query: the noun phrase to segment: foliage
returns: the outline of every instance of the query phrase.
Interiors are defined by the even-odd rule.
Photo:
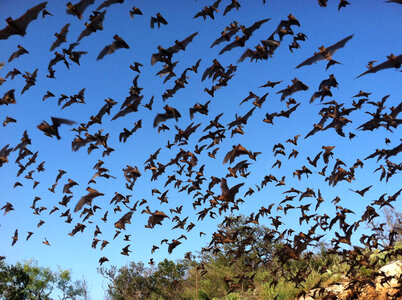
[[[375,232],[380,240],[385,247],[391,244],[391,240],[398,241],[402,241],[402,213],[395,207],[386,207],[382,209],[383,217],[382,223],[373,221],[367,223],[368,228],[369,228]]]
[[[103,276],[109,280],[108,291],[108,296],[112,299],[161,299],[174,299],[179,298],[177,295],[180,288],[180,283],[183,279],[186,273],[186,265],[165,259],[165,260],[159,263],[156,268],[147,267],[141,262],[138,263],[132,262],[127,266],[118,269],[114,266],[108,269],[104,268],[100,268],[99,271]]]
[[[37,261],[29,261],[22,263],[18,263],[14,265],[8,265],[4,262],[0,262],[0,297],[7,299],[11,299],[15,300],[20,299],[43,299],[41,300],[52,299],[57,294],[61,300],[73,299],[78,299],[81,295],[85,300],[87,293],[85,285],[83,281],[76,281],[72,282],[70,271],[64,270],[52,271],[51,269],[38,266]]]
[[[197,257],[192,255],[190,260],[178,261],[174,262],[166,259],[154,267],[145,267],[143,263],[132,262],[127,266],[120,268],[100,269],[101,273],[110,280],[108,292],[111,299],[212,299],[216,300],[255,299],[275,299],[280,300],[295,299],[301,291],[308,291],[315,288],[328,286],[332,283],[345,281],[345,277],[356,278],[369,278],[381,267],[392,259],[402,259],[397,250],[402,248],[402,242],[396,242],[394,247],[384,250],[379,250],[364,248],[359,248],[361,252],[356,259],[362,262],[367,260],[370,264],[359,264],[351,266],[344,255],[325,244],[318,244],[314,251],[305,252],[297,259],[290,259],[284,262],[279,259],[278,254],[286,245],[280,240],[273,241],[265,238],[270,235],[270,229],[257,224],[248,226],[246,218],[235,218],[225,226],[221,226],[218,231],[224,236],[232,236],[232,232],[237,232],[236,238],[222,245],[209,246],[210,251],[202,251]],[[249,248],[242,248],[244,239],[250,239],[254,241]],[[251,264],[257,255],[263,256],[262,263],[256,265]],[[304,276],[301,282],[294,280],[299,277],[301,271]]]

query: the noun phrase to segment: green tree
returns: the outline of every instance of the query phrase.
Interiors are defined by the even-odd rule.
[[[81,281],[71,281],[71,272],[67,270],[63,270],[53,271],[49,268],[40,267],[35,260],[22,263],[18,263],[14,265],[8,265],[4,262],[1,262],[0,267],[0,297],[7,299],[40,299],[45,300],[55,298],[55,295],[58,295],[59,299],[64,300],[70,299],[72,300],[79,299],[80,296],[87,300],[87,292],[83,282]]]
[[[17,266],[10,265],[6,265],[4,261],[0,261],[0,298],[3,298],[13,300],[25,299],[27,295],[27,286],[30,281],[29,273],[28,275],[21,267]]]
[[[179,294],[180,287],[185,275],[186,275],[187,266],[179,262],[176,263],[169,260],[165,259],[159,263],[156,270],[151,277],[154,283],[155,289],[155,294],[165,299],[180,299]]]
[[[144,266],[143,262],[131,262],[130,264],[119,269],[113,266],[108,269],[100,267],[99,272],[109,281],[107,293],[110,298],[114,300],[131,299],[180,299],[178,291],[183,280],[186,274],[187,266],[181,262],[176,263],[172,261],[165,259],[154,268]]]
[[[146,268],[142,262],[137,263],[131,262],[130,264],[119,269],[113,266],[108,269],[103,267],[98,269],[101,275],[109,281],[107,293],[110,298],[114,300],[131,299],[145,299],[150,298],[151,294],[155,291],[152,280],[150,277],[150,272],[149,268]]]

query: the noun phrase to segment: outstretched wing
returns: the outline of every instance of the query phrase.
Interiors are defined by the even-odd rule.
[[[24,35],[27,27],[30,23],[31,21],[35,20],[40,12],[41,11],[46,7],[47,3],[48,2],[43,2],[34,7],[30,9],[23,15],[19,18],[13,21],[15,24],[23,33],[22,35]],[[16,34],[20,34],[12,30],[8,25],[7,27],[0,31],[0,40],[2,39],[6,39],[10,36]]]
[[[253,50],[249,48],[241,55],[241,56],[237,62],[242,62],[248,57],[254,58],[255,56],[255,54]]]
[[[316,53],[311,57],[307,59],[301,63],[296,67],[296,69],[301,67],[303,66],[310,65],[324,59],[324,55],[323,57],[322,53]]]
[[[122,3],[125,1],[123,0],[105,0],[96,10],[98,11],[104,8],[106,8],[113,4]]]
[[[327,48],[327,51],[332,55],[339,49],[344,47],[345,45],[349,40],[353,38],[354,34],[351,35],[345,38],[331,46]]]
[[[65,25],[64,25],[60,32],[60,35],[65,38],[68,32],[70,24],[69,23]],[[52,51],[63,43],[64,41],[58,38],[57,38],[55,42],[52,45],[50,49],[50,51]]]
[[[382,63],[381,63],[374,67],[364,72],[355,78],[358,78],[364,75],[371,73],[375,73],[381,70],[389,68],[395,67],[395,62],[391,60],[388,59],[388,60]],[[397,61],[400,65],[402,62],[402,55],[399,55],[397,58]]]
[[[112,52],[114,51],[111,51],[112,45],[113,44],[105,46],[101,52],[99,54],[97,58],[97,60],[98,60],[102,59],[105,55],[110,53],[110,51]]]

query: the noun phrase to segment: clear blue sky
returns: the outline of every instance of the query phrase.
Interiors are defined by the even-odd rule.
[[[9,162],[0,169],[0,207],[10,201],[16,210],[0,216],[0,252],[9,264],[34,258],[43,266],[71,269],[76,279],[84,277],[88,281],[93,300],[102,298],[106,284],[96,270],[99,258],[106,255],[113,265],[121,266],[133,260],[147,262],[152,256],[157,263],[164,258],[179,259],[188,251],[195,252],[208,243],[216,225],[223,217],[198,222],[196,213],[208,205],[192,209],[193,194],[179,193],[171,186],[163,187],[172,167],[156,181],[150,181],[151,171],[144,171],[144,161],[161,146],[158,162],[167,163],[181,148],[192,151],[209,120],[223,111],[221,123],[225,125],[234,120],[235,114],[243,115],[253,107],[252,100],[239,107],[240,102],[252,91],[258,95],[269,94],[261,109],[257,108],[244,129],[245,134],[231,137],[228,130],[215,160],[208,157],[205,150],[199,157],[197,169],[205,163],[206,191],[210,176],[225,177],[229,164],[222,165],[223,158],[233,145],[241,144],[252,151],[262,152],[249,168],[249,178],[228,178],[229,187],[245,181],[238,195],[243,196],[247,189],[261,183],[265,174],[273,174],[279,179],[286,175],[286,186],[275,187],[272,183],[245,200],[239,212],[246,215],[272,203],[278,203],[285,197],[281,194],[292,186],[303,191],[308,187],[321,190],[325,201],[317,213],[334,215],[335,209],[331,201],[338,195],[341,199],[340,205],[354,210],[358,218],[368,204],[384,193],[394,194],[400,186],[401,175],[396,175],[387,182],[379,182],[380,173],[372,173],[379,166],[372,160],[366,160],[363,169],[356,170],[356,180],[350,184],[342,182],[332,189],[317,172],[324,166],[322,158],[316,170],[307,163],[306,156],[314,157],[325,146],[336,146],[328,171],[337,157],[349,166],[374,152],[376,148],[392,148],[400,143],[401,129],[391,133],[382,128],[372,132],[356,131],[357,127],[371,118],[365,111],[375,112],[375,107],[368,105],[350,115],[352,122],[345,127],[345,133],[354,132],[357,137],[351,140],[338,136],[333,129],[319,133],[307,139],[302,139],[320,119],[318,112],[322,108],[318,99],[311,105],[309,100],[321,81],[334,73],[340,88],[332,88],[333,99],[351,108],[352,96],[361,90],[371,92],[370,100],[379,101],[383,96],[391,94],[386,104],[388,108],[399,104],[402,96],[400,72],[390,69],[356,79],[370,61],[383,62],[390,53],[401,54],[402,6],[381,1],[356,0],[338,12],[338,1],[330,0],[327,8],[320,8],[315,0],[303,1],[268,0],[265,6],[258,0],[242,1],[240,11],[233,10],[223,17],[223,10],[230,1],[222,0],[215,20],[192,19],[194,15],[212,1],[127,1],[123,3],[108,7],[102,30],[84,38],[76,50],[89,52],[80,59],[81,66],[71,63],[69,71],[62,62],[54,66],[56,79],[47,78],[47,65],[54,56],[49,50],[57,32],[66,24],[71,23],[66,41],[56,51],[76,41],[90,14],[103,1],[98,1],[86,10],[82,20],[66,14],[66,1],[49,1],[46,9],[54,15],[39,18],[28,25],[26,37],[15,36],[0,41],[0,61],[6,63],[0,73],[3,78],[13,68],[32,73],[38,67],[37,84],[21,95],[25,80],[19,75],[0,86],[0,96],[14,88],[17,104],[0,107],[0,121],[9,116],[18,121],[0,128],[0,149],[7,144],[16,146],[26,129],[33,143],[27,147],[33,152],[39,151],[37,162],[29,170],[45,159],[45,172],[32,174],[40,183],[36,189],[32,189],[32,180],[25,179],[26,172],[17,179],[16,151],[9,156]],[[286,36],[272,58],[255,63],[248,60],[239,63],[234,77],[211,98],[203,89],[213,86],[210,78],[201,83],[201,75],[216,57],[223,66],[235,64],[246,48],[251,48],[270,36],[276,25],[290,13],[297,17],[302,27],[293,27],[295,32],[304,32],[309,38],[290,54],[288,47],[293,38]],[[46,136],[35,127],[52,116],[70,119],[80,123],[88,122],[91,115],[95,115],[109,97],[118,102],[109,116],[105,115],[101,126],[95,125],[89,129],[92,134],[101,129],[110,134],[108,145],[116,150],[108,157],[103,158],[100,148],[88,155],[85,146],[76,152],[71,152],[72,128],[63,124],[60,128],[61,141]],[[73,221],[68,225],[59,217],[64,208],[49,216],[50,211],[63,197],[62,188],[69,177],[80,184],[72,188],[74,195],[68,207],[72,210],[79,199],[86,194],[87,183],[96,171],[91,168],[101,158],[115,179],[98,178],[90,186],[105,194],[92,202],[102,208],[90,220],[84,232],[72,237],[68,234],[81,219],[78,213],[73,213]],[[149,215],[141,214],[142,206],[134,214],[127,230],[114,240],[114,224],[127,210],[115,214],[109,203],[115,192],[132,195],[131,204],[145,197],[152,211],[161,210],[173,218],[168,209],[183,205],[182,218],[189,216],[188,225],[191,221],[197,225],[188,235],[179,229],[170,230],[175,224],[168,219],[153,229],[144,228]],[[188,85],[164,103],[161,96],[166,89],[174,87],[174,78],[163,85],[163,78],[154,75],[162,68],[161,62],[151,66],[151,54],[157,52],[157,46],[169,47],[195,32],[199,32],[187,49],[174,55],[173,61],[179,61],[174,73],[178,74],[201,58],[198,75],[188,71]],[[266,18],[272,18],[253,34],[244,47],[218,55],[225,44],[209,47],[232,20],[247,26]],[[129,93],[130,86],[136,74],[128,66],[135,61],[143,64],[138,82],[144,96],[143,105],[154,95],[155,101],[152,111],[140,106],[139,111],[113,121],[111,119]],[[290,119],[274,118],[274,126],[262,122],[266,114],[287,109],[276,93],[287,86],[295,76],[308,86],[309,90],[291,95],[301,104]],[[309,57],[322,45],[329,46],[353,33],[353,38],[333,56],[340,63],[325,71],[325,61],[295,70],[295,66]],[[0,29],[6,27],[6,17],[18,18],[29,8],[42,1],[18,0],[10,2],[0,1]],[[178,109],[183,117],[177,122],[169,119],[166,123],[172,130],[159,134],[152,126],[155,115],[162,112],[165,103]],[[176,136],[175,125],[183,129],[193,122],[202,124],[186,146],[175,146],[170,150],[163,147]],[[116,33],[129,44],[130,49],[121,49],[97,62],[96,58],[104,46],[111,43]],[[85,87],[85,104],[75,104],[62,110],[57,104],[58,96],[76,94]],[[126,189],[122,169],[128,165],[138,167],[142,174],[131,192]],[[159,245],[162,238],[178,238],[183,232],[188,238],[169,255],[165,244],[151,256],[152,244]],[[279,142],[285,145],[288,156],[293,148],[300,152],[296,160],[273,156],[272,147]],[[103,251],[90,248],[96,223],[104,233],[98,238],[111,242]],[[188,111],[196,102],[203,103],[211,99],[208,116],[197,114],[191,122]],[[299,210],[282,217],[286,225],[297,232],[306,228],[298,225]],[[131,129],[140,118],[144,127],[120,144],[118,137],[123,128]],[[293,170],[304,165],[311,168],[314,174],[300,181],[292,177]],[[159,11],[169,23],[152,30],[148,23]],[[7,63],[9,57],[18,45],[24,46],[30,53]],[[169,203],[162,204],[151,192],[153,187],[163,191],[168,190]],[[36,205],[49,208],[40,215],[33,215],[30,207],[35,196],[43,198]],[[119,255],[125,245],[124,234],[131,234],[130,257]],[[66,171],[54,193],[47,191],[54,182],[60,168]],[[372,184],[373,188],[362,198],[348,189],[361,189]],[[273,89],[257,88],[269,80],[283,82]],[[144,14],[130,19],[129,11],[135,4]],[[284,142],[298,134],[302,134],[297,147]],[[16,227],[19,231],[20,240],[11,248],[11,241]],[[279,170],[270,168],[278,157],[284,163]],[[105,224],[99,219],[109,209],[109,221]],[[41,101],[47,90],[57,96]],[[35,232],[30,240],[25,242],[27,231]],[[315,199],[304,199],[301,204],[315,203]],[[20,181],[24,187],[12,188],[16,181]],[[385,145],[384,137],[391,138],[391,145]],[[46,221],[39,229],[35,226],[40,220]],[[260,219],[261,223],[270,226],[271,221]],[[41,243],[46,237],[51,247]],[[220,189],[218,184],[213,190],[219,195]],[[199,238],[200,230],[208,234]]]

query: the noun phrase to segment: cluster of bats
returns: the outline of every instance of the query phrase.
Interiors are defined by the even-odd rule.
[[[73,129],[76,135],[72,142],[72,152],[87,146],[88,155],[98,148],[103,149],[102,156],[93,168],[94,174],[88,184],[87,193],[70,205],[74,195],[71,189],[79,183],[68,177],[62,188],[62,198],[53,208],[36,205],[42,201],[40,196],[35,196],[31,207],[33,214],[44,217],[47,209],[51,215],[60,210],[60,216],[68,223],[78,219],[69,235],[73,236],[89,227],[96,226],[91,246],[95,249],[100,241],[102,250],[110,242],[99,237],[102,233],[99,221],[107,223],[109,211],[120,217],[114,224],[116,231],[113,239],[130,230],[131,218],[137,210],[149,216],[145,227],[152,229],[165,224],[168,218],[174,223],[172,230],[180,229],[188,233],[196,227],[189,216],[181,216],[183,205],[163,211],[162,208],[169,204],[169,188],[192,197],[192,205],[200,222],[207,218],[223,217],[221,225],[227,228],[237,219],[243,203],[269,185],[273,188],[286,188],[283,199],[278,199],[267,207],[262,206],[246,218],[247,226],[233,230],[215,232],[208,247],[201,251],[219,252],[223,245],[235,245],[234,260],[240,258],[255,241],[251,238],[238,241],[240,235],[249,231],[264,218],[271,221],[272,229],[263,239],[272,243],[281,242],[284,246],[278,256],[284,266],[288,260],[308,259],[307,250],[336,228],[340,229],[331,241],[332,251],[346,257],[351,266],[350,275],[354,273],[353,265],[356,261],[375,268],[379,261],[373,262],[363,252],[363,248],[352,244],[351,236],[363,223],[370,222],[379,217],[378,210],[384,207],[391,207],[401,193],[401,189],[372,200],[358,220],[350,224],[348,217],[355,212],[338,204],[341,200],[338,196],[331,201],[324,200],[320,188],[297,189],[286,184],[286,176],[278,177],[270,172],[258,183],[248,181],[252,162],[261,163],[261,153],[237,144],[223,156],[223,164],[230,164],[225,177],[207,176],[208,159],[216,159],[222,142],[229,142],[234,135],[245,135],[248,122],[265,103],[268,93],[261,96],[252,91],[238,104],[252,107],[243,115],[238,115],[226,125],[220,120],[224,113],[211,117],[208,111],[217,90],[228,87],[237,70],[237,65],[223,66],[216,57],[201,73],[201,81],[212,80],[213,86],[204,90],[212,99],[202,103],[196,102],[189,110],[190,120],[203,118],[201,122],[188,124],[182,129],[176,124],[172,130],[170,123],[180,124],[184,112],[165,103],[164,111],[156,114],[151,123],[158,133],[177,130],[173,140],[150,155],[144,163],[145,172],[151,172],[150,185],[155,202],[160,201],[158,209],[150,209],[154,202],[144,199],[131,202],[132,194],[116,191],[108,207],[102,207],[95,198],[108,196],[89,185],[99,178],[125,180],[126,188],[131,191],[142,174],[138,167],[127,165],[123,170],[122,178],[110,174],[103,159],[118,150],[108,146],[113,132],[106,133],[103,129],[90,133],[91,126],[104,124],[106,115],[114,114],[110,121],[135,115],[142,109],[153,111],[154,101],[167,101],[188,85],[189,74],[197,77],[202,57],[180,74],[175,74],[178,61],[174,60],[178,52],[185,51],[198,36],[198,31],[181,40],[177,39],[170,47],[159,46],[150,56],[150,62],[135,62],[127,67],[137,73],[126,99],[120,103],[108,97],[99,111]],[[352,105],[327,99],[332,97],[331,88],[339,88],[335,75],[331,74],[319,83],[318,88],[310,98],[310,104],[318,99],[322,105],[317,122],[303,139],[330,129],[341,137],[351,140],[356,137],[356,132],[345,133],[348,124],[352,122],[350,114],[363,109],[375,109],[366,113],[372,118],[356,127],[363,132],[384,129],[391,134],[402,122],[398,116],[402,109],[402,104],[386,107],[389,94],[378,101],[370,99],[371,92],[360,91],[352,96]],[[289,175],[306,182],[314,174],[321,175],[325,183],[333,187],[340,182],[351,183],[356,180],[356,170],[364,168],[365,161],[376,159],[379,166],[374,172],[381,172],[380,181],[387,181],[402,170],[402,164],[392,160],[402,151],[402,144],[388,148],[391,140],[386,138],[384,148],[378,148],[370,155],[349,165],[336,156],[336,145],[326,145],[302,160],[304,164]],[[300,42],[306,42],[307,34],[294,31],[302,25],[296,17],[289,13],[286,19],[280,21],[271,34],[254,47],[248,48],[250,37],[273,20],[266,18],[245,26],[233,20],[212,43],[210,48],[225,43],[218,56],[237,48],[245,48],[237,62],[270,60],[290,37],[289,52],[301,49]],[[94,7],[78,39],[61,50],[62,45],[69,43],[68,35],[70,23],[66,24],[55,34],[50,47],[55,57],[49,62],[46,77],[56,80],[55,66],[62,61],[69,70],[71,64],[81,65],[80,59],[89,52],[75,50],[83,38],[88,39],[98,31],[102,31],[106,13],[113,4],[123,5],[125,0],[107,0]],[[34,146],[26,129],[18,145],[0,145],[0,167],[9,162],[14,154],[19,170],[16,176],[33,182],[33,190],[40,182],[34,177],[45,170],[45,161],[37,162],[40,153],[29,150]],[[37,17],[52,18],[54,13],[47,11],[47,1],[31,8],[19,18],[6,18],[7,26],[0,30],[0,44],[15,35],[25,36],[31,22],[42,22]],[[274,126],[274,120],[281,118],[289,119],[299,108],[301,103],[292,98],[294,93],[307,91],[310,87],[295,77],[289,85],[281,87],[276,93],[281,101],[286,101],[286,110],[267,112],[260,126]],[[144,95],[138,82],[143,68],[163,64],[162,69],[156,75],[164,78],[163,84],[174,80],[174,87],[166,89],[160,98],[152,96],[148,103],[143,103]],[[321,46],[314,54],[297,65],[296,69],[327,60],[326,70],[341,63],[333,59],[337,51],[347,46],[354,36],[352,34],[329,46]],[[192,18],[212,23],[223,9],[223,15],[242,10],[241,0],[218,0],[194,14]],[[300,133],[293,137],[276,143],[270,155],[276,160],[270,170],[280,169],[284,159],[297,159]],[[390,244],[384,248],[375,232],[370,235],[362,235],[360,243],[371,251],[380,248],[390,257],[401,252],[392,247],[396,239],[396,232],[389,233]],[[13,67],[0,82],[0,86],[21,77],[26,80],[21,96],[39,81],[38,69],[24,73]],[[61,139],[60,125],[75,125],[79,121],[50,116],[50,122],[44,121],[36,127],[47,136]],[[247,288],[251,288],[254,270],[264,262],[256,256],[235,279],[226,279],[231,291],[240,289],[239,281],[248,282]],[[387,69],[399,69],[402,63],[402,55],[389,54],[384,61],[374,65],[375,61],[369,61],[367,68],[357,78]],[[74,4],[70,2],[66,5],[66,12],[72,19],[80,22],[96,0],[82,0]],[[101,50],[96,59],[101,60],[111,53],[118,60],[117,50],[132,49],[123,38],[115,34],[112,41]],[[279,211],[285,215],[292,210],[300,212],[299,224],[310,228],[305,233],[286,228]],[[73,96],[61,95],[57,103],[63,109],[72,105],[85,104],[85,87]],[[170,240],[165,239],[152,247],[152,254],[164,243],[168,244],[168,254],[188,238],[184,234]],[[118,134],[119,142],[124,143],[143,126],[141,118],[129,129],[125,128]],[[0,108],[15,104],[18,100],[15,89],[9,89],[0,99]],[[1,63],[0,69],[34,50],[18,45],[18,49],[10,55],[7,64]],[[160,12],[150,17],[150,29],[170,25]],[[127,9],[127,18],[146,18],[139,7]],[[330,216],[318,209],[324,201],[335,207],[336,215]],[[48,190],[53,193],[67,172],[60,169],[54,183]],[[12,215],[14,209],[12,201],[1,204],[4,215]],[[258,88],[275,89],[283,80],[265,82]],[[171,158],[167,163],[157,159],[161,151],[171,151]],[[374,186],[370,185],[361,189],[349,189],[361,197]],[[300,285],[307,276],[300,271],[297,276],[289,279]],[[163,191],[151,186],[155,182],[160,182],[167,176]],[[3,127],[19,121],[8,115],[3,122]],[[230,186],[227,180],[231,178],[242,178],[243,182]],[[49,90],[44,92],[43,101],[57,97]],[[17,228],[12,237],[12,246],[19,240],[19,232]],[[351,5],[348,1],[340,0],[338,10]],[[186,147],[202,131],[194,148]],[[23,180],[18,179],[13,188],[27,186]],[[121,254],[130,255],[129,243],[122,250]],[[317,0],[321,7],[327,7],[327,0]],[[98,260],[101,265],[110,260],[104,256]],[[124,234],[124,241],[130,242],[130,234]],[[201,263],[199,268],[204,275],[207,271]],[[35,232],[29,231],[25,239],[29,239]],[[46,222],[41,219],[37,226],[41,227]],[[187,253],[185,258],[192,259],[191,253]],[[51,246],[45,237],[43,244]],[[97,211],[104,211],[101,219]],[[205,152],[209,158],[200,158]],[[235,164],[239,156],[244,159]],[[221,2],[227,2],[225,8]]]

